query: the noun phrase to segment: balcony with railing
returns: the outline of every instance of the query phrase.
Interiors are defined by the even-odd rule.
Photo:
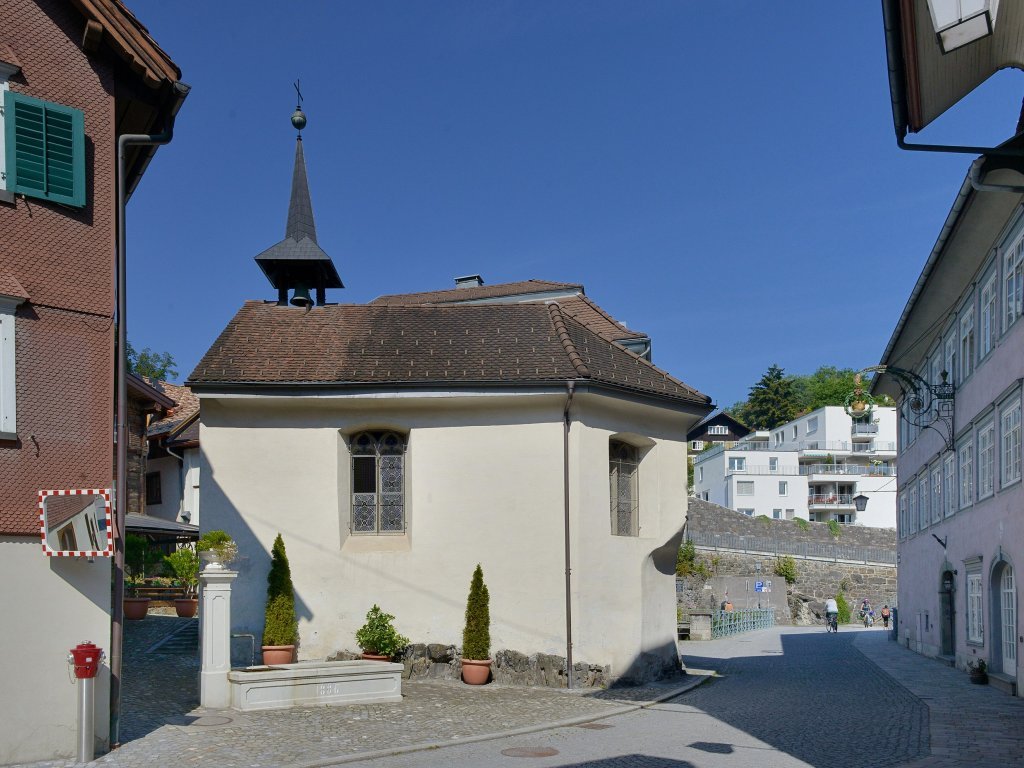
[[[874,423],[859,423],[853,422],[851,432],[854,437],[869,437],[878,433],[879,429],[879,425]]]
[[[854,508],[853,494],[810,494],[808,497],[808,508],[827,508],[831,509],[845,507]]]
[[[800,465],[800,474],[810,476],[813,481],[815,475],[841,476],[865,476],[894,477],[897,473],[896,467],[877,465],[843,464],[827,464],[816,463]]]
[[[793,465],[772,467],[768,465],[753,465],[745,464],[742,466],[731,466],[726,469],[726,475],[740,474],[750,475],[797,476],[803,473],[798,465]]]
[[[895,443],[890,441],[884,441],[874,440],[870,442],[860,443],[854,443],[852,446],[852,453],[862,453],[895,452],[896,448]]]

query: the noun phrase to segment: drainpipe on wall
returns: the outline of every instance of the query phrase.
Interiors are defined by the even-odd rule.
[[[571,420],[570,409],[575,389],[575,383],[567,380],[567,397],[564,408],[563,419],[564,426],[563,435],[563,459],[564,519],[565,566],[566,640],[567,689],[574,688],[572,645],[571,602],[571,560],[570,537],[570,506],[569,483],[569,436]]]
[[[180,490],[180,495],[181,499],[178,517],[181,518],[186,510],[184,509],[186,474],[184,457],[175,453],[165,444],[164,449],[169,455],[179,461],[178,471],[179,477],[179,481],[178,486]],[[191,522],[190,519],[185,522]]]
[[[124,536],[127,499],[127,372],[126,287],[126,153],[129,146],[145,145],[156,146],[165,145],[172,140],[174,118],[172,114],[165,132],[158,134],[122,134],[117,139],[117,213],[118,217],[116,267],[116,339],[117,353],[116,376],[116,471],[115,490],[113,594],[110,661],[111,676],[110,691],[110,749],[119,747],[119,736],[123,639],[123,612],[125,551]]]

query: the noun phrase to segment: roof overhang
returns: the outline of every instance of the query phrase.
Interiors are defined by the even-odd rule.
[[[993,34],[944,54],[934,27],[926,0],[882,0],[893,117],[897,137],[900,141],[909,133],[919,132],[998,71],[1010,67],[1024,70],[1024,3],[1001,2]]]
[[[1024,201],[1024,194],[1006,191],[982,192],[973,189],[969,176],[964,181],[903,311],[879,364],[913,370],[918,367],[936,338],[945,331],[954,315],[958,300],[977,275],[978,270],[986,260],[1016,208]],[[1022,175],[1005,167],[984,174],[984,182],[989,184],[1021,185]],[[871,394],[899,395],[900,390],[893,378],[883,373],[874,377],[871,386]]]

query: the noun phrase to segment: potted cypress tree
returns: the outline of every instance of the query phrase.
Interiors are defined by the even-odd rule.
[[[294,590],[284,543],[279,533],[273,543],[271,567],[268,576],[267,600],[265,614],[265,624],[262,640],[263,663],[267,665],[291,663],[294,659],[297,636],[297,622],[294,603]]]
[[[465,615],[465,626],[463,635],[462,674],[465,684],[480,685],[487,682],[490,674],[491,661],[489,657],[490,647],[489,592],[483,580],[482,568],[478,563],[472,577]]]

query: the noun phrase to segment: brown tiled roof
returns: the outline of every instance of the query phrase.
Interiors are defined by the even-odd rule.
[[[199,400],[189,387],[162,381],[149,381],[152,386],[166,395],[177,404],[166,417],[151,422],[147,433],[149,437],[170,433],[199,411]]]
[[[624,327],[585,295],[581,294],[576,296],[557,300],[563,312],[602,337],[612,341],[618,341],[628,339],[647,338],[646,334],[630,330]]]
[[[200,421],[197,413],[192,416],[187,422],[182,422],[177,429],[178,431],[167,441],[166,445],[173,447],[194,445],[198,445],[200,434]]]
[[[188,381],[194,387],[239,384],[430,385],[521,384],[584,379],[622,389],[708,406],[710,399],[643,359],[604,338],[562,312],[558,304],[514,303],[435,305],[326,305],[307,310],[261,302],[246,302],[202,359]]]
[[[522,281],[491,285],[473,286],[442,290],[416,293],[384,295],[373,300],[369,304],[378,305],[436,304],[452,303],[490,298],[509,297],[531,293],[553,291],[583,291],[583,285],[530,279]]]
[[[0,268],[0,294],[14,298],[25,299],[29,298],[28,294],[13,274],[6,270]]]
[[[160,86],[165,81],[179,81],[182,73],[169,56],[152,38],[148,30],[120,0],[73,0],[73,4],[88,18],[93,20],[101,25],[107,42],[150,87]]]

